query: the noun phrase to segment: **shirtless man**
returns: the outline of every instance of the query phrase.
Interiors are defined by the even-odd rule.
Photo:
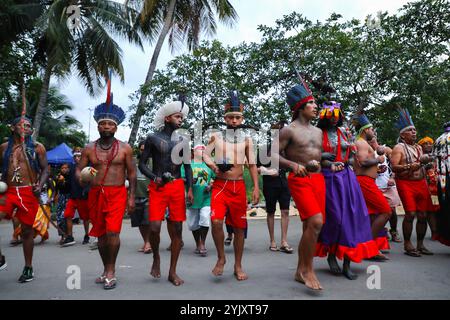
[[[388,202],[391,208],[390,228],[389,232],[391,236],[391,241],[396,242],[402,242],[402,241],[397,230],[397,224],[398,219],[396,211],[396,207],[400,206],[401,202],[396,186],[393,172],[391,166],[390,160],[392,155],[392,150],[390,147],[383,145],[379,145],[376,135],[367,143],[379,154],[385,154],[385,161],[381,164],[378,165],[378,175],[376,181],[377,186],[382,192],[384,196]]]
[[[179,136],[174,135],[174,131],[180,128],[189,111],[188,106],[182,101],[174,101],[161,107],[155,116],[154,125],[156,132],[148,136],[145,142],[145,146],[139,162],[139,170],[151,180],[149,187],[149,210],[150,232],[150,241],[153,252],[153,262],[150,274],[155,278],[161,278],[160,265],[160,255],[159,250],[161,226],[167,207],[170,213],[167,222],[169,235],[171,239],[171,259],[168,280],[176,286],[181,286],[185,282],[176,274],[176,267],[181,248],[182,236],[182,224],[186,219],[185,184],[181,176],[181,164],[175,164],[171,156],[173,149],[186,141]],[[183,161],[188,189],[188,201],[193,204],[192,181],[192,172],[190,164],[190,152],[189,147],[187,161]],[[147,161],[152,158],[152,169],[148,168]],[[180,155],[185,157],[184,153]]]
[[[428,189],[424,173],[422,166],[430,162],[431,158],[423,154],[422,148],[415,143],[417,135],[414,125],[407,110],[400,108],[400,118],[396,125],[400,132],[400,136],[399,143],[394,147],[391,160],[392,168],[396,175],[396,182],[398,190],[405,212],[403,223],[404,249],[406,254],[413,257],[420,257],[421,254],[429,255],[434,254],[424,247],[423,241],[426,233],[427,228],[426,211],[432,205],[430,193]],[[414,216],[417,216],[416,230],[417,234],[417,246],[415,249],[410,239],[412,232]]]
[[[290,170],[288,181],[290,192],[299,212],[303,225],[303,233],[299,244],[298,253],[299,258],[295,276],[295,280],[306,285],[309,289],[318,290],[323,289],[313,269],[313,261],[318,237],[325,220],[325,183],[320,164],[322,152],[322,130],[312,125],[311,121],[318,116],[318,109],[313,96],[306,84],[303,83],[292,88],[287,95],[287,102],[293,114],[292,123],[280,131],[279,150],[272,150],[274,157],[279,159],[280,166]]]
[[[365,114],[361,114],[354,117],[355,127],[358,132],[357,138],[355,143],[357,150],[354,163],[354,170],[356,175],[365,199],[371,222],[372,235],[378,246],[378,250],[387,250],[390,248],[384,228],[391,215],[391,209],[386,199],[381,191],[377,186],[375,181],[378,175],[378,164],[384,163],[385,159],[385,155],[377,155],[376,153],[368,143],[375,135],[372,125]],[[371,259],[378,261],[385,261],[389,259],[379,251],[379,254]],[[387,168],[382,169],[387,171]]]
[[[87,181],[82,180],[80,176],[81,170],[89,164],[98,172],[90,183],[91,187],[88,197],[89,217],[92,224],[90,235],[98,238],[98,248],[104,267],[103,274],[94,281],[99,284],[103,284],[104,290],[115,289],[117,282],[115,275],[115,265],[120,246],[120,233],[124,214],[128,204],[128,213],[132,214],[135,206],[136,168],[132,156],[132,149],[128,144],[118,140],[114,136],[118,125],[124,120],[125,115],[122,109],[115,105],[111,104],[104,103],[97,106],[94,112],[94,118],[97,122],[100,137],[97,141],[90,143],[82,150],[82,154],[76,170],[76,176],[80,181],[81,186],[85,186]],[[129,193],[127,202],[127,190],[125,186],[125,179],[129,179]]]
[[[236,130],[242,123],[244,119],[243,112],[243,106],[239,100],[237,91],[232,91],[229,103],[225,104],[225,114],[224,118],[227,125],[227,132],[224,139],[221,134],[213,134],[204,153],[204,161],[214,172],[216,176],[212,189],[211,208],[212,234],[218,255],[218,260],[211,273],[216,276],[222,276],[226,259],[224,248],[224,238],[223,223],[226,215],[227,225],[232,226],[235,235],[233,243],[235,256],[234,275],[238,281],[248,280],[248,276],[242,267],[242,259],[244,247],[246,223],[247,201],[245,184],[243,179],[244,165],[247,161],[253,184],[252,203],[258,204],[260,191],[258,183],[258,175],[252,140],[244,135],[241,130]],[[211,154],[214,149],[216,159],[212,159]]]
[[[32,131],[31,124],[31,120],[25,117],[18,117],[11,124],[12,135],[7,142],[0,145],[0,162],[2,165],[2,181],[8,185],[8,190],[4,193],[0,195],[0,220],[3,218],[11,219],[16,209],[18,210],[15,215],[20,221],[22,228],[23,250],[25,261],[25,266],[21,275],[18,281],[22,283],[32,281],[34,277],[32,265],[32,260],[34,244],[34,231],[32,227],[39,207],[39,202],[38,198],[44,185],[48,178],[46,151],[42,144],[33,142],[31,137]],[[25,141],[22,143],[21,134],[25,134]],[[23,147],[26,148],[28,157],[26,159]]]

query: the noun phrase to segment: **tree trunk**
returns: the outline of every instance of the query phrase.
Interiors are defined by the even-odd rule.
[[[158,58],[164,42],[167,35],[172,27],[173,17],[175,6],[177,0],[171,0],[168,9],[167,14],[165,18],[164,25],[155,47],[152,57],[147,75],[145,80],[145,84],[148,84],[152,80],[157,63]],[[149,95],[145,94],[142,94],[139,101],[136,112],[132,121],[132,128],[128,142],[131,146],[135,143],[137,135],[139,128],[141,118],[144,111],[144,107],[145,101]]]
[[[46,67],[42,84],[40,96],[38,105],[36,109],[33,126],[34,127],[33,140],[36,141],[39,136],[40,128],[42,121],[44,112],[45,112],[48,94],[52,67],[48,65]]]

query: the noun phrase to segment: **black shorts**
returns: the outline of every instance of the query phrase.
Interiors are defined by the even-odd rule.
[[[266,212],[270,215],[274,214],[276,210],[276,204],[278,200],[280,206],[280,210],[289,210],[291,197],[288,187],[278,186],[274,187],[267,185],[263,185],[263,193],[265,198],[266,206]]]
[[[136,198],[135,203],[135,210],[130,216],[131,222],[131,226],[134,227],[149,225],[148,206],[148,199],[146,198]]]

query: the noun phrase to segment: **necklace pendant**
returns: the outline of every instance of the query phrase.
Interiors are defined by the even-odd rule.
[[[14,170],[13,175],[11,181],[19,184],[23,183],[23,180],[21,176],[20,169],[21,169],[20,167],[16,167]]]

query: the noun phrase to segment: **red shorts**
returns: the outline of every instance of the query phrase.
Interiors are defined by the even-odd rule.
[[[381,191],[376,184],[375,179],[368,176],[360,175],[357,178],[363,194],[369,214],[390,214],[391,210],[390,206],[387,200]]]
[[[73,219],[75,214],[75,210],[77,210],[81,219],[85,221],[89,220],[89,211],[88,200],[82,199],[69,199],[66,206],[64,213],[64,217],[67,218]]]
[[[211,203],[211,220],[224,220],[226,215],[226,224],[227,224],[235,228],[244,229],[247,227],[247,202],[246,189],[244,180],[232,180],[216,179],[213,184],[212,188]]]
[[[326,198],[325,181],[323,175],[319,173],[311,174],[306,177],[295,176],[292,172],[288,177],[288,184],[290,192],[299,212],[301,220],[304,221],[313,216],[320,214],[322,215],[323,223],[325,223],[325,208]]]
[[[432,207],[431,196],[425,179],[419,180],[410,180],[396,179],[397,188],[404,208],[405,212],[425,212]]]
[[[0,195],[0,213],[5,213],[7,219],[11,219],[13,216],[14,209],[18,208],[15,215],[19,220],[22,224],[33,226],[37,212],[39,208],[39,204],[38,200],[32,191],[32,186],[16,187],[12,187],[11,185],[5,193]]]
[[[157,187],[155,182],[151,181],[148,187],[149,193],[149,221],[163,221],[165,216],[165,212],[168,207],[169,211],[169,221],[182,222],[186,220],[185,188],[184,181],[180,178],[168,183],[161,187]]]
[[[123,219],[127,204],[127,189],[123,186],[93,186],[90,191],[88,197],[89,217],[92,224],[92,228],[89,235],[96,237],[100,237],[104,235],[108,232],[115,233],[120,233]]]

